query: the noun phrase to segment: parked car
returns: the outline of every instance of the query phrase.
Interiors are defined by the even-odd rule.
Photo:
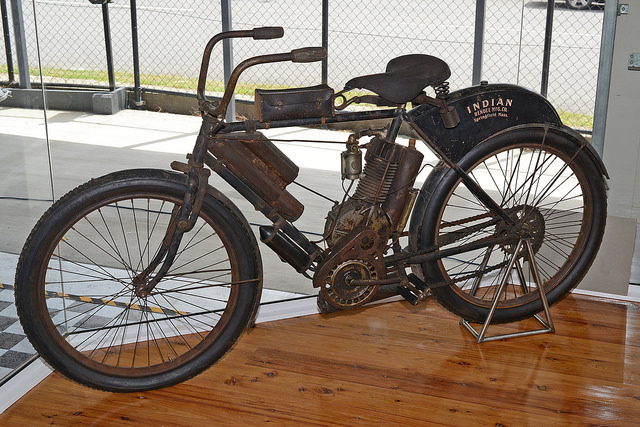
[[[592,4],[604,4],[605,0],[596,0],[598,1],[590,0],[565,0],[566,5],[571,9],[582,10],[591,8]]]

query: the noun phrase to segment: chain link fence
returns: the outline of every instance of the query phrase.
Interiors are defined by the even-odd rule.
[[[595,94],[598,75],[601,39],[604,13],[604,3],[596,3],[591,0],[567,0],[556,8],[554,16],[554,38],[551,53],[549,87],[549,99],[561,112],[563,121],[572,127],[579,129],[592,130],[595,104]]]
[[[387,62],[395,56],[410,53],[426,53],[443,58],[453,71],[450,81],[453,90],[471,85],[474,62],[476,0],[446,1],[408,1],[401,4],[376,0],[364,0],[357,2],[328,2],[328,84],[338,90],[353,76],[383,71]],[[87,0],[37,0],[23,2],[28,53],[32,70],[32,80],[37,81],[37,47],[34,28],[37,21],[42,66],[45,82],[75,86],[108,85],[105,33],[105,8],[107,12],[116,86],[134,86],[134,73],[132,47],[131,1],[115,0],[106,6],[92,4]],[[158,90],[194,94],[202,51],[209,37],[222,30],[221,2],[200,0],[164,1],[138,0],[136,8],[141,86],[143,90]],[[560,111],[564,122],[575,128],[590,131],[592,127],[603,12],[603,6],[588,0],[566,0],[555,3],[547,97]],[[484,80],[518,84],[540,92],[541,87],[547,8],[546,0],[486,0],[486,12],[482,67]],[[234,64],[251,56],[322,44],[323,0],[234,0],[231,4],[232,27],[236,29],[278,25],[285,28],[284,39],[265,41],[238,39],[233,41]],[[250,68],[241,78],[236,97],[251,99],[255,87],[289,87],[319,84],[322,79],[321,64],[278,63]],[[218,94],[223,88],[222,46],[213,51],[207,91]],[[1,71],[7,80],[6,60]]]
[[[564,123],[574,128],[588,132],[592,130],[603,18],[603,3],[596,3],[591,0],[565,0],[556,2],[553,12],[552,35],[548,81],[547,97],[558,110]],[[488,1],[483,66],[485,80],[518,84],[540,92],[543,73],[544,40],[547,16],[547,2],[543,0],[534,1],[530,0]]]
[[[472,68],[475,12],[475,0],[463,0],[454,4],[446,1],[435,2],[413,1],[400,5],[372,0],[355,2],[331,2],[329,13],[329,84],[339,88],[352,77],[384,71],[387,62],[397,56],[413,53],[424,53],[442,58],[448,63],[452,71],[450,81],[453,88],[470,85]]]

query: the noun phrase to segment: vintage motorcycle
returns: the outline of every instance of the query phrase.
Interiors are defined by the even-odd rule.
[[[221,33],[211,38],[204,51],[197,92],[203,123],[188,162],[173,162],[170,170],[138,169],[115,172],[80,185],[51,206],[32,231],[21,254],[16,275],[16,305],[24,330],[37,351],[56,369],[73,380],[102,390],[128,392],[170,386],[196,375],[220,359],[253,322],[259,306],[263,274],[258,242],[241,211],[207,179],[213,170],[270,221],[259,228],[260,240],[318,288],[318,306],[321,314],[356,307],[396,294],[416,305],[430,294],[444,307],[469,322],[484,322],[495,301],[491,322],[502,323],[527,318],[543,310],[543,294],[550,305],[560,300],[581,281],[594,259],[602,239],[606,217],[605,166],[583,136],[563,125],[555,109],[542,96],[514,85],[485,83],[450,93],[447,80],[451,73],[444,60],[415,53],[390,60],[385,72],[353,78],[336,94],[328,85],[278,90],[255,90],[256,120],[225,122],[225,114],[240,74],[250,66],[281,61],[312,62],[326,58],[326,50],[314,47],[247,59],[234,68],[221,101],[207,100],[205,86],[212,47],[220,40],[233,37],[278,38],[284,34],[281,27],[267,27]],[[356,131],[348,137],[342,159],[343,198],[332,207],[313,242],[294,225],[305,207],[286,188],[297,179],[299,168],[259,131],[268,128],[364,121],[387,118],[387,128]],[[407,146],[395,143],[402,122],[439,158],[420,190],[412,187],[425,159],[412,138]],[[346,111],[345,107],[356,103],[380,106]]]

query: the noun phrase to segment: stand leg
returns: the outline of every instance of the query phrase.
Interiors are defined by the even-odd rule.
[[[479,333],[464,319],[460,319],[460,324],[464,326],[476,339],[476,343],[481,343],[486,341],[490,341],[555,332],[555,330],[551,316],[548,302],[542,284],[537,266],[535,262],[534,252],[530,243],[529,239],[521,239],[517,245],[504,276],[493,299],[489,312]],[[518,259],[518,255],[524,244],[530,262],[536,287],[539,293],[546,319],[543,319],[538,313],[533,316],[544,328],[541,329],[489,336],[485,336],[507,282],[515,267],[519,279],[524,293],[528,293],[529,289],[524,279],[524,275]]]

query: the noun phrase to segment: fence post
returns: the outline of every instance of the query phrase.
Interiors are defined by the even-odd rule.
[[[329,24],[328,19],[328,10],[329,12],[328,0],[322,0],[322,45],[327,51],[327,55],[322,61],[321,79],[323,84],[328,84],[328,28]]]
[[[0,5],[2,17],[2,21],[4,37],[6,60],[7,60],[8,76],[9,83],[13,83],[15,80],[15,76],[13,68],[13,60],[11,48],[11,41],[9,24],[8,19],[8,11],[6,3],[6,0],[0,0]]]
[[[474,41],[473,69],[472,72],[472,85],[478,85],[482,78],[483,56],[485,26],[486,4],[486,0],[476,0],[475,32]]]
[[[223,62],[225,87],[227,85],[233,70],[233,57],[232,38],[223,39]],[[222,31],[232,31],[231,0],[221,0]],[[235,121],[236,111],[235,96],[232,96],[228,106],[226,116],[225,118],[227,122],[231,122]]]
[[[130,0],[131,18],[132,44],[133,65],[134,75],[134,96],[133,105],[138,106],[146,105],[141,96],[142,91],[140,77],[139,55],[138,36],[137,11],[137,4],[136,0]]]
[[[612,67],[615,35],[616,29],[618,6],[618,0],[612,0],[605,3],[598,74],[597,80],[595,106],[592,139],[592,145],[599,155],[603,156],[605,130],[606,126]]]
[[[107,0],[102,3],[102,11],[104,31],[105,45],[107,63],[107,67],[109,83],[109,90],[114,92],[115,88],[115,80],[113,64],[112,45],[111,40],[110,21],[109,16],[108,3],[112,0]]]
[[[551,46],[552,42],[553,26],[555,2],[554,0],[548,0],[547,7],[547,11],[545,31],[545,39],[543,55],[542,74],[541,86],[540,93],[545,97],[547,97],[548,89],[550,66]]]
[[[11,0],[12,16],[13,20],[17,62],[19,74],[19,80],[20,88],[29,89],[31,88],[27,49],[24,25],[23,13],[21,0]]]

